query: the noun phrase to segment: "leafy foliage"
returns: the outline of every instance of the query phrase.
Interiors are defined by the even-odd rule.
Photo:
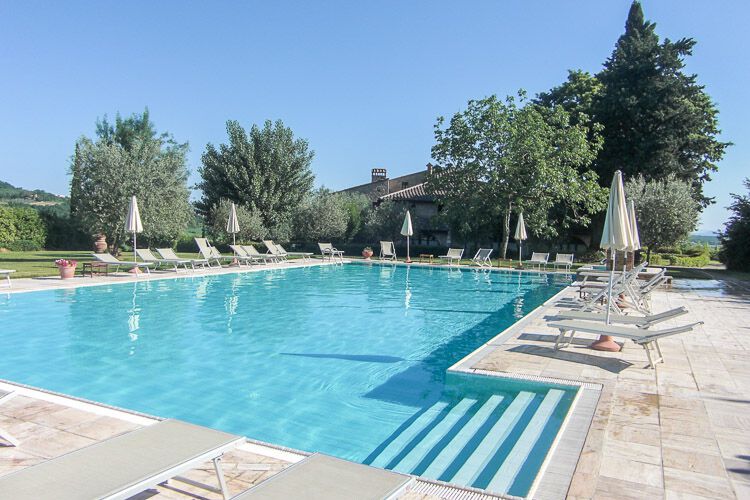
[[[606,194],[598,185],[596,175],[589,167],[601,144],[596,132],[583,123],[573,124],[569,113],[561,107],[548,108],[532,103],[524,103],[526,97],[520,92],[521,108],[511,96],[504,103],[494,96],[481,100],[470,100],[466,110],[455,114],[445,128],[443,118],[439,118],[435,128],[436,143],[431,150],[436,164],[428,181],[429,188],[444,206],[444,214],[455,233],[464,241],[477,241],[495,233],[498,219],[502,220],[502,238],[501,257],[505,257],[510,231],[511,212],[523,212],[533,235],[551,237],[573,224],[588,225],[591,214],[604,209]],[[557,217],[551,217],[554,208]]]
[[[363,233],[369,241],[387,240],[394,241],[400,238],[400,230],[402,226],[406,211],[405,207],[391,200],[385,200],[376,208],[369,211],[366,215]]]
[[[327,190],[321,189],[307,196],[296,210],[294,218],[295,235],[296,239],[306,241],[328,241],[345,239],[350,220],[350,214],[343,195],[333,194]]]
[[[0,206],[0,246],[12,249],[19,247],[37,249],[42,248],[45,243],[46,237],[46,228],[37,210],[27,207],[6,207]]]
[[[633,200],[635,206],[640,239],[643,246],[648,246],[648,261],[651,251],[666,246],[674,246],[687,239],[690,233],[697,227],[700,205],[693,197],[693,189],[690,183],[670,175],[666,179],[647,181],[643,175],[628,180],[625,186],[627,199]]]
[[[730,143],[718,141],[718,110],[702,86],[697,83],[697,76],[684,73],[684,59],[691,54],[696,42],[688,37],[674,42],[666,38],[662,43],[655,31],[655,24],[645,20],[640,3],[635,0],[631,6],[624,33],[619,39],[612,54],[605,63],[602,71],[594,77],[579,71],[571,71],[565,83],[538,97],[538,102],[547,106],[561,106],[575,113],[583,113],[602,125],[603,146],[595,163],[595,169],[605,185],[619,168],[628,178],[641,174],[647,179],[665,179],[670,176],[690,182],[693,188],[693,196],[705,207],[711,200],[702,195],[702,184],[709,180]]]
[[[71,169],[71,214],[89,234],[105,233],[111,248],[118,248],[125,237],[125,221],[130,196],[135,195],[138,200],[144,231],[141,236],[154,244],[172,243],[193,218],[187,185],[188,171],[186,165],[187,144],[178,144],[167,134],[157,135],[145,112],[142,116],[135,115],[129,120],[118,119],[114,131],[106,125],[98,124],[96,141],[83,137],[77,141]]]
[[[214,208],[223,198],[259,214],[272,236],[286,242],[291,236],[291,220],[294,209],[312,189],[314,177],[310,168],[314,154],[308,147],[307,140],[295,139],[292,130],[286,127],[280,120],[274,123],[266,121],[263,128],[253,125],[248,134],[238,122],[229,120],[227,124],[228,144],[221,144],[218,148],[208,143],[202,157],[202,166],[199,170],[202,179],[197,187],[203,191],[202,198],[195,204],[199,212],[210,220]]]
[[[744,186],[748,191],[748,195],[742,195],[732,194],[733,201],[729,208],[733,212],[720,235],[721,248],[720,259],[731,270],[750,271],[750,179],[745,179]]]
[[[268,234],[268,230],[263,224],[262,218],[258,212],[253,212],[241,206],[236,206],[236,213],[240,230],[236,237],[237,242],[256,242],[265,239]],[[210,228],[210,234],[215,243],[231,243],[233,237],[226,232],[226,226],[231,208],[231,202],[227,200],[220,200],[219,204],[214,208],[211,218],[213,222]]]

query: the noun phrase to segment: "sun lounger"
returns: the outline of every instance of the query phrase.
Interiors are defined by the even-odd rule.
[[[198,246],[201,257],[209,262],[209,267],[211,262],[216,262],[220,268],[222,260],[234,260],[234,256],[226,256],[221,254],[216,247],[210,245],[207,239],[195,237],[194,240]]]
[[[141,268],[145,269],[146,273],[150,275],[150,267],[155,264],[152,262],[137,262],[121,261],[115,257],[108,253],[95,254],[97,253],[91,255],[98,261],[115,267],[115,272],[118,272],[120,267],[135,268]]]
[[[187,266],[190,262],[190,260],[184,259],[172,259],[158,258],[152,253],[150,249],[137,249],[136,252],[137,256],[141,258],[145,262],[150,262],[154,263],[157,267],[163,264],[168,265],[173,267],[175,272],[179,271],[178,270],[179,266],[183,266],[187,271]]]
[[[230,249],[234,252],[235,257],[240,264],[245,263],[249,265],[262,259],[250,256],[247,252],[242,245],[229,245]]]
[[[159,255],[164,259],[170,261],[180,261],[184,260],[189,262],[194,270],[196,266],[206,267],[210,266],[207,259],[183,259],[178,256],[177,255],[172,248],[157,248],[156,250]]]
[[[460,264],[461,259],[463,255],[464,249],[462,248],[449,248],[446,254],[438,257],[441,259],[446,259],[449,261],[449,265],[452,265],[454,262]]]
[[[536,265],[540,271],[543,266],[546,270],[549,258],[549,253],[541,253],[533,252],[530,260],[526,261],[526,263],[532,266]]]
[[[252,245],[242,245],[242,247],[250,258],[262,261],[266,264],[269,262],[278,262],[278,258],[273,255],[267,254],[262,254]]]
[[[243,493],[236,496],[231,500],[250,500],[254,499],[271,500],[285,500],[295,498],[303,498],[307,500],[347,500],[351,499],[366,500],[393,499],[401,495],[414,480],[411,476],[347,461],[320,454],[314,454],[267,479]]]
[[[6,282],[7,287],[9,288],[13,285],[11,285],[10,274],[14,273],[17,271],[13,270],[0,269],[0,275],[4,275]]]
[[[267,253],[268,253],[276,257],[279,262],[282,262],[286,261],[288,256],[286,252],[282,250],[271,240],[262,240],[267,249]]]
[[[651,329],[646,330],[637,327],[609,325],[589,321],[575,320],[551,321],[548,326],[559,329],[560,333],[555,344],[555,351],[561,346],[566,348],[571,342],[576,332],[589,333],[630,339],[635,343],[641,345],[646,351],[650,367],[655,369],[655,363],[664,361],[658,342],[662,338],[691,331],[698,325],[703,325],[702,321],[680,326],[657,330]],[[657,358],[652,357],[652,350],[656,352]],[[566,332],[570,332],[570,337],[566,337]]]
[[[484,249],[480,248],[472,259],[472,263],[477,265],[481,267],[492,267],[492,263],[490,259],[493,249]]]
[[[284,253],[285,255],[292,256],[296,256],[301,257],[303,261],[307,261],[311,259],[314,254],[311,252],[287,252],[280,244],[276,244],[277,249]]]
[[[394,244],[392,241],[380,241],[380,254],[379,256],[380,260],[397,260],[397,257]]]
[[[641,328],[648,328],[664,321],[670,320],[688,313],[688,310],[683,306],[659,313],[644,316],[636,315],[629,315],[610,313],[610,322],[615,323],[631,325]],[[606,322],[607,318],[605,313],[574,310],[572,311],[560,311],[554,315],[555,319],[566,320],[582,320],[589,321]]]
[[[318,244],[323,260],[327,258],[332,261],[334,261],[338,258],[343,263],[343,258],[344,252],[336,249],[331,243],[318,243]]]
[[[219,487],[210,490],[221,492],[226,499],[229,495],[221,469],[220,460],[223,454],[244,442],[245,438],[175,420],[166,420],[161,422],[129,432],[4,476],[0,478],[0,498],[47,500],[100,499],[123,499],[128,498],[209,461],[213,462],[218,479]]]
[[[565,268],[566,272],[570,272],[573,262],[574,258],[574,254],[563,254],[557,253],[555,260],[552,264],[556,270],[559,266]]]
[[[1,428],[0,429],[0,440],[3,440],[13,446],[19,446],[18,440],[13,437],[10,433]],[[11,399],[15,394],[14,392],[10,391],[0,390],[0,404],[4,403]]]

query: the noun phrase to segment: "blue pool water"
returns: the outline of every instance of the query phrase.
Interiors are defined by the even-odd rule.
[[[373,465],[522,496],[526,494],[575,395],[571,388],[466,375],[447,375],[446,369],[557,292],[568,282],[556,276],[353,264],[152,281],[10,295],[0,298],[0,319],[3,350],[0,377],[160,416],[177,418],[289,447],[322,452]]]

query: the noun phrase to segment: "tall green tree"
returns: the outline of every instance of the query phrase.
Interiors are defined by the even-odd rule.
[[[690,183],[677,178],[672,174],[664,179],[647,181],[642,174],[628,180],[625,185],[627,199],[633,201],[635,207],[641,244],[647,247],[647,260],[650,259],[651,252],[665,246],[674,246],[684,241],[697,226],[699,216],[700,204],[693,198],[693,189]]]
[[[230,120],[227,124],[228,143],[217,147],[209,143],[202,157],[201,180],[197,187],[202,190],[202,198],[195,204],[199,212],[210,220],[213,208],[223,199],[232,201],[252,212],[258,212],[271,235],[285,241],[280,232],[287,232],[294,209],[312,189],[314,178],[310,166],[314,155],[306,140],[294,137],[292,130],[284,125],[282,121],[266,121],[262,127],[252,126],[248,134],[238,122]]]
[[[749,191],[747,195],[732,194],[733,201],[729,208],[733,212],[720,235],[721,247],[720,257],[729,270],[750,271],[750,179],[745,179],[743,185]]]
[[[503,102],[494,96],[481,100],[470,100],[466,110],[455,114],[446,127],[440,117],[435,127],[436,144],[432,147],[432,156],[436,163],[429,178],[428,187],[443,206],[445,215],[452,228],[465,242],[471,239],[475,242],[496,231],[498,220],[502,228],[501,257],[505,258],[510,232],[511,213],[523,211],[532,235],[551,237],[558,235],[560,230],[574,224],[585,225],[590,222],[590,214],[603,210],[606,193],[597,183],[597,175],[589,168],[600,147],[597,134],[583,123],[572,124],[570,114],[561,107],[549,108],[526,102],[522,91],[520,107],[511,96]],[[554,208],[560,219],[549,218]]]
[[[170,243],[177,239],[193,216],[187,184],[188,173],[186,157],[188,144],[177,144],[169,134],[157,135],[145,112],[125,120],[118,119],[114,128],[106,124],[106,119],[98,122],[96,140],[81,136],[76,144],[71,167],[71,214],[89,234],[105,234],[112,249],[116,249],[127,237],[124,226],[129,200],[132,195],[137,196],[144,229],[142,236],[147,241],[160,244]]]
[[[549,106],[560,105],[571,111],[581,111],[603,126],[602,134],[604,144],[594,165],[603,186],[610,182],[615,170],[621,169],[627,178],[641,174],[647,179],[664,179],[671,175],[691,183],[695,199],[705,206],[712,201],[703,195],[702,187],[710,178],[730,143],[719,141],[718,110],[703,86],[697,83],[697,75],[684,73],[685,58],[691,55],[696,42],[690,38],[660,41],[655,24],[645,20],[641,4],[635,0],[630,8],[623,35],[619,38],[612,54],[606,61],[602,70],[593,80],[580,71],[571,72],[566,83],[538,96],[538,102]]]
[[[325,241],[340,240],[345,238],[350,215],[346,205],[345,196],[332,193],[325,189],[320,189],[307,196],[295,211],[294,219],[294,232],[297,239],[307,241]]]

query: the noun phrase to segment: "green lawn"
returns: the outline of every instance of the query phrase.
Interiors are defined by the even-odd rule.
[[[90,251],[50,251],[44,250],[32,252],[0,252],[0,268],[5,269],[13,269],[17,271],[12,276],[12,278],[23,278],[49,276],[53,276],[59,274],[54,263],[55,259],[72,259],[81,262],[93,260]]]

